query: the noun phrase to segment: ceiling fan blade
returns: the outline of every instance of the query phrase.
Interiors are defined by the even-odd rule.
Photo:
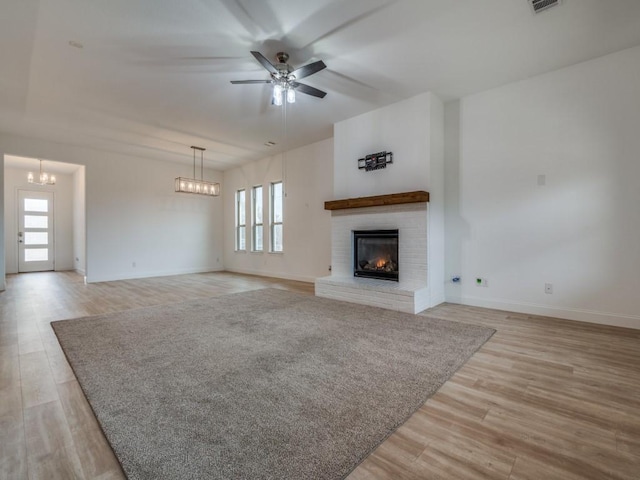
[[[263,67],[269,71],[271,73],[277,75],[279,72],[271,62],[259,52],[255,51],[251,51],[251,54],[261,63]]]
[[[296,82],[291,82],[291,84],[296,90],[306,94],[320,98],[324,98],[327,93],[314,87],[304,84]]]
[[[300,79],[311,75],[327,67],[326,66],[323,61],[320,60],[307,65],[301,67],[291,72],[291,75],[295,76],[296,79]]]
[[[234,84],[269,84],[273,82],[270,80],[232,80],[231,83]]]

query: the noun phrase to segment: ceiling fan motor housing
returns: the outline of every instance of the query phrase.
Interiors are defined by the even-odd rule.
[[[278,71],[279,77],[289,79],[289,75],[293,70],[291,66],[287,62],[290,56],[285,52],[279,52],[275,55],[278,62],[275,67]]]
[[[288,53],[284,52],[279,52],[276,54],[276,58],[280,64],[286,64],[288,61],[289,57]]]

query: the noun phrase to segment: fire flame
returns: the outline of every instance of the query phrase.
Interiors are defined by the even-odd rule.
[[[386,263],[383,259],[379,259],[378,261],[377,259],[376,266],[378,268],[383,268],[386,264]]]

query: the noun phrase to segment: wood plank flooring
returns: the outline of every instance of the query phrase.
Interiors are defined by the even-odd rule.
[[[434,317],[494,327],[498,331],[454,376],[350,475],[348,480],[399,479],[563,479],[640,479],[640,331],[631,330],[448,304],[444,304],[424,313]],[[52,321],[269,287],[286,289],[313,294],[312,284],[227,273],[198,274],[84,285],[81,277],[68,271],[7,276],[7,291],[0,293],[0,479],[123,479],[123,474],[90,409],[48,323]]]

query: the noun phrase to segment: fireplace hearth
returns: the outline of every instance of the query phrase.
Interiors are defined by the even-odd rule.
[[[398,230],[358,230],[353,232],[353,272],[355,277],[362,277],[380,279],[384,280],[399,281],[398,240]]]
[[[428,277],[427,262],[427,224],[428,192],[410,192],[405,193],[338,200],[325,203],[325,208],[331,210],[332,236],[332,250],[331,275],[316,279],[315,292],[317,296],[412,313],[417,313],[433,305],[427,281]],[[373,263],[362,251],[363,243],[366,251],[366,240],[355,241],[355,233],[367,229],[366,236],[381,231],[387,233],[389,228],[398,229],[391,232],[392,236],[398,235],[397,250],[392,249],[391,260],[398,264],[396,272],[386,272],[376,265],[376,271],[364,270],[366,265]],[[385,278],[381,280],[365,278],[372,273],[374,278]],[[367,260],[361,268],[359,261]],[[355,248],[359,250],[356,256]]]

